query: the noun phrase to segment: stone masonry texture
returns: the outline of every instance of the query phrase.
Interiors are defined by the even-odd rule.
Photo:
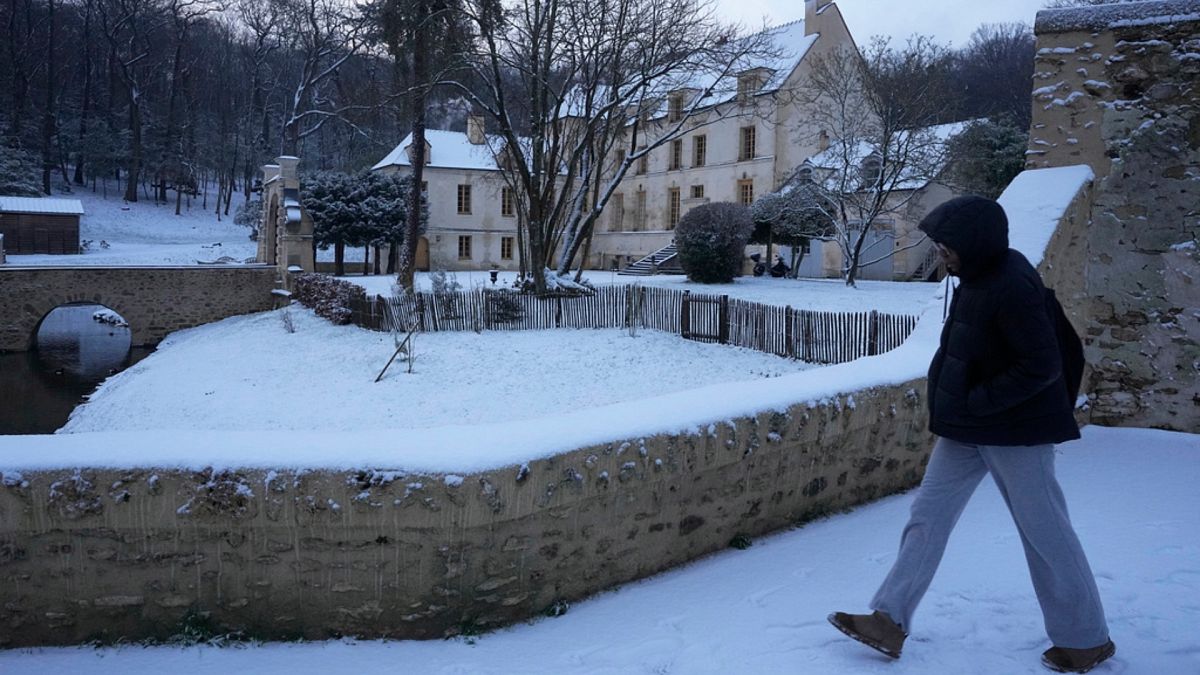
[[[1081,312],[1091,377],[1084,389],[1090,392],[1092,422],[1200,432],[1200,219],[1200,22],[1194,18],[1200,2],[1156,2],[1173,20],[1161,20],[1135,13],[1136,6],[1112,9],[1136,14],[1117,18],[1113,28],[1099,29],[1083,10],[1039,14],[1033,114],[1029,158],[1031,168],[1090,163],[1097,177],[1085,232],[1086,250]]]
[[[754,537],[913,486],[923,472],[933,438],[926,432],[922,383],[917,381],[696,429],[691,433],[627,439],[506,468],[458,477],[369,469],[359,471],[84,469],[3,474],[0,490],[0,647],[168,637],[194,616],[221,632],[240,631],[263,639],[320,638],[343,635],[401,638],[435,638],[532,617],[561,600],[570,601],[728,547],[736,537]]]
[[[170,332],[215,321],[235,315],[272,309],[271,290],[276,287],[277,269],[268,266],[190,267],[51,268],[0,266],[0,351],[24,351],[33,348],[37,329],[45,315],[60,305],[75,303],[97,303],[116,311],[130,324],[132,345],[141,346],[157,344]]]

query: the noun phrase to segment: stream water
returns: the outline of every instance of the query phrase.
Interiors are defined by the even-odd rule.
[[[63,305],[46,316],[38,331],[36,349],[26,352],[0,354],[0,434],[31,434],[52,433],[65,424],[72,410],[86,399],[105,378],[126,368],[148,355],[153,348],[130,348],[130,332],[119,317],[99,304]]]

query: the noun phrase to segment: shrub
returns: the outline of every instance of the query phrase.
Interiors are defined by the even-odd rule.
[[[681,220],[676,228],[675,239],[680,265],[691,280],[702,283],[727,283],[739,274],[742,267],[745,247],[753,231],[753,226],[748,209],[744,206],[728,202],[717,202],[699,206],[688,212]]]
[[[353,311],[351,306],[355,300],[365,300],[365,290],[360,286],[322,274],[309,273],[298,275],[295,279],[295,288],[294,297],[302,304],[313,309],[317,315],[325,318],[338,325],[350,323]]]

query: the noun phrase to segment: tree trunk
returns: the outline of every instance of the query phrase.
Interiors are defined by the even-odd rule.
[[[338,276],[344,276],[345,273],[344,266],[345,242],[339,240],[335,244],[335,274]]]
[[[138,202],[137,188],[139,183],[142,163],[142,124],[139,97],[135,86],[131,84],[129,117],[130,139],[130,159],[124,199],[128,202]]]
[[[418,86],[412,110],[412,182],[409,193],[410,197],[397,283],[404,289],[414,288],[416,256],[420,227],[423,176],[426,159],[425,139],[429,69],[428,58],[428,34],[424,31],[417,29],[414,33],[412,58],[412,77],[410,82]],[[421,1],[419,13],[422,19],[428,16],[428,4]]]
[[[74,169],[74,183],[81,185],[86,185],[86,178],[84,169],[85,159],[83,149],[86,139],[88,121],[91,105],[91,77],[92,73],[91,54],[91,26],[90,22],[92,4],[91,0],[87,0],[85,7],[83,35],[84,49],[83,60],[84,74],[79,139],[79,149],[76,153],[76,163]]]
[[[43,114],[42,137],[42,187],[45,194],[52,194],[50,178],[54,168],[52,153],[52,148],[56,125],[54,107],[56,83],[56,66],[54,56],[55,52],[56,32],[55,0],[48,0],[47,4],[48,38],[46,48],[46,100]]]

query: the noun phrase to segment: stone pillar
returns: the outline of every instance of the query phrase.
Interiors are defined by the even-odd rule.
[[[313,221],[302,208],[300,200],[300,184],[297,170],[300,159],[292,156],[280,156],[275,160],[279,168],[278,183],[279,193],[281,197],[277,223],[278,241],[278,253],[277,262],[283,272],[294,271],[298,269],[307,272],[315,272],[315,260],[313,248]]]

